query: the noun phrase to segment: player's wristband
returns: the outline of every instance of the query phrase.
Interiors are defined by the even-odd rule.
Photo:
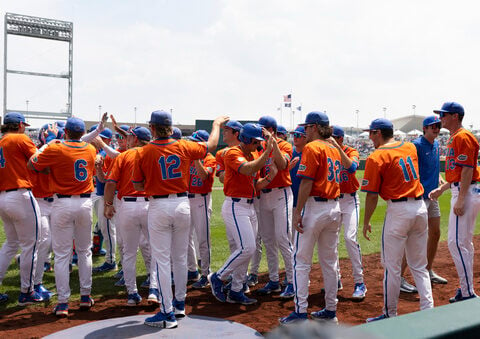
[[[104,205],[107,206],[113,206],[113,202],[106,202],[105,200]]]

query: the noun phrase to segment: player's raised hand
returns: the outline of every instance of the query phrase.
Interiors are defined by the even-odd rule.
[[[266,146],[265,151],[267,154],[270,154],[273,148],[274,141],[275,142],[276,142],[274,138],[270,137],[266,142]]]
[[[367,233],[371,233],[371,225],[369,222],[368,224],[364,224],[363,230],[363,234],[366,239],[370,241],[370,239]]]
[[[329,137],[327,140],[329,143],[339,149],[341,148],[336,139],[332,137]]]
[[[101,130],[103,130],[105,127],[105,125],[108,119],[108,113],[106,112],[104,113],[103,113],[102,117],[99,123],[98,129]]]
[[[227,123],[230,119],[230,117],[228,116],[218,116],[213,122],[214,126],[215,124],[219,126],[219,127],[223,127],[225,123]]]

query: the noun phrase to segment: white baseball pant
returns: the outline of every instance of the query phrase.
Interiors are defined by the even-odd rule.
[[[268,266],[270,280],[275,282],[279,281],[279,267],[278,250],[280,249],[284,262],[287,279],[290,284],[293,278],[292,255],[293,251],[291,241],[291,226],[293,203],[293,194],[290,187],[285,188],[275,188],[271,191],[267,193],[262,193],[260,200],[260,215],[259,232],[266,249],[266,255]]]
[[[103,236],[103,244],[106,250],[105,261],[109,263],[114,263],[116,260],[116,249],[117,245],[116,236],[116,229],[114,219],[109,219],[105,218],[104,213],[104,196],[96,196],[94,199],[94,204],[97,215],[98,222],[98,226]]]
[[[73,240],[75,240],[75,247],[78,258],[78,265],[80,288],[80,295],[89,295],[91,291],[92,281],[92,254],[91,250],[92,242],[91,232],[92,226],[92,212],[93,204],[91,198],[83,198],[77,195],[69,198],[61,198],[55,197],[52,207],[51,222],[52,246],[55,258],[55,279],[59,303],[67,303],[71,293],[69,283],[69,279],[70,275],[69,270],[70,258],[73,246]]]
[[[145,267],[150,275],[150,288],[157,289],[158,285],[157,286],[157,281],[156,266],[151,259],[151,250],[149,236],[147,237],[144,236],[143,232],[140,232],[139,246],[144,262]],[[148,231],[148,226],[147,228]],[[148,225],[148,221],[147,224]]]
[[[222,207],[222,214],[227,230],[227,235],[229,232],[235,242],[235,249],[231,254],[224,264],[217,272],[221,280],[226,280],[228,276],[232,275],[232,285],[231,290],[235,292],[241,291],[245,282],[249,262],[255,250],[255,240],[258,226],[256,213],[253,204],[248,202],[251,199],[226,197]]]
[[[197,271],[197,263],[198,265],[197,256],[197,252],[198,254],[196,235],[194,231],[194,226],[190,223],[189,238],[187,257],[187,267],[188,271],[192,271],[193,272]]]
[[[409,267],[414,279],[420,298],[420,309],[423,310],[433,307],[433,301],[431,285],[429,274],[426,268],[427,262],[426,250],[428,233],[427,210],[423,199],[417,200],[409,197],[407,201],[393,202],[388,199],[386,213],[382,235],[382,263],[384,266],[384,306],[383,310],[385,315],[392,317],[397,315],[397,305],[400,292],[401,274],[401,266],[404,253]]]
[[[0,192],[0,217],[3,221],[5,235],[6,239],[0,251],[0,284],[4,277],[12,259],[15,255],[19,247],[21,248],[20,261],[20,289],[22,293],[27,293],[33,291],[34,278],[37,260],[39,238],[41,237],[40,216],[40,212],[37,201],[33,196],[30,190],[24,189],[16,189],[18,190],[8,192],[4,191]]]
[[[346,248],[352,264],[352,269],[354,281],[355,284],[364,282],[363,277],[363,271],[361,250],[357,238],[358,227],[360,215],[360,200],[356,192],[351,194],[345,194],[340,197],[339,201],[341,212],[341,222],[344,227],[344,236]],[[337,258],[338,276],[339,280],[341,276],[339,261]]]
[[[319,261],[322,271],[325,289],[325,305],[327,310],[336,311],[337,298],[337,249],[338,235],[341,219],[340,207],[338,201],[333,200],[323,201],[316,201],[313,197],[309,197],[303,210],[303,216],[302,221],[304,233],[296,232],[295,245],[295,250],[293,256],[293,281],[295,292],[295,311],[298,313],[306,313],[308,308],[308,301],[309,289],[308,284],[315,244],[317,244]]]
[[[480,210],[480,186],[476,184],[471,184],[465,199],[464,215],[458,216],[453,212],[453,208],[457,200],[460,186],[456,186],[452,183],[451,188],[451,204],[448,229],[448,246],[458,274],[463,297],[469,297],[474,295],[473,266],[474,253],[473,236],[477,216]]]
[[[260,264],[262,257],[262,242],[261,237],[259,232],[257,232],[256,241],[256,249],[254,254],[252,257],[250,264],[250,268],[249,273],[258,275]],[[260,213],[260,201],[259,197],[255,197],[257,198],[254,198],[254,205],[255,211],[257,215],[258,229],[260,229],[260,225],[259,225],[261,221],[259,217],[258,217]]]
[[[41,216],[41,236],[39,239],[37,264],[35,273],[34,284],[36,285],[41,284],[43,280],[44,270],[44,263],[48,261],[48,255],[50,251],[51,245],[50,218],[51,211],[53,203],[53,198],[36,198],[40,210]]]
[[[194,197],[189,197],[191,216],[191,223],[195,231],[197,241],[199,250],[199,254],[201,262],[201,271],[203,276],[207,276],[210,272],[211,251],[210,232],[210,222],[212,210],[212,201],[211,192],[205,195],[196,193]]]
[[[123,197],[118,207],[117,220],[116,226],[121,236],[125,240],[123,244],[123,258],[122,267],[124,275],[125,284],[128,294],[132,294],[138,292],[136,281],[136,261],[138,249],[140,241],[140,236],[142,233],[147,240],[148,238],[148,198],[146,202],[144,197]],[[137,201],[126,201],[125,198],[131,200],[135,199]],[[147,271],[150,271],[150,267],[146,265]]]
[[[186,296],[187,276],[187,250],[189,237],[190,223],[190,205],[187,197],[179,197],[175,194],[170,194],[168,198],[151,199],[149,203],[148,218],[148,225],[152,255],[152,261],[156,267],[158,286],[160,296],[161,310],[164,313],[170,313],[173,309],[172,303],[173,297],[171,282],[171,274],[172,270],[175,280],[175,298],[179,301],[184,301]]]

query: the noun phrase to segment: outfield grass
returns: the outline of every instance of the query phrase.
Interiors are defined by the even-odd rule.
[[[225,228],[221,214],[221,208],[224,198],[223,191],[221,190],[222,184],[216,180],[214,184],[215,189],[213,190],[212,197],[213,212],[211,222],[212,256],[212,261],[211,266],[213,270],[219,269],[229,254],[229,248],[225,233]],[[372,227],[371,241],[367,241],[363,236],[362,231],[362,226],[359,227],[358,239],[360,243],[363,255],[367,255],[372,253],[376,253],[380,251],[380,240],[385,212],[386,204],[381,198],[371,221]],[[105,295],[117,294],[126,296],[124,288],[113,287],[115,280],[112,275],[111,271],[106,273],[94,275],[92,295],[97,299]],[[19,287],[18,268],[13,261],[3,281],[3,285],[0,289],[0,292],[9,294],[10,300],[6,305],[0,306],[0,309],[7,307],[15,307],[18,296]],[[440,199],[440,204],[442,216],[441,223],[441,240],[447,239],[447,229],[450,200],[450,191],[447,191]],[[71,276],[72,300],[78,300],[79,296],[78,270],[75,268]],[[140,252],[137,258],[138,283],[140,283],[145,279],[146,273],[145,267]],[[54,288],[54,273],[45,273],[44,282],[47,288]],[[342,239],[339,246],[340,257],[344,258],[348,256]],[[361,220],[360,225],[363,225],[363,210],[365,197],[365,193],[360,193],[361,207]],[[265,256],[263,256],[260,268],[260,272],[265,272],[267,268]],[[103,257],[94,257],[94,266],[103,263]],[[3,227],[0,228],[0,243],[3,243],[4,237]],[[363,171],[358,171],[357,176],[360,180],[363,175]],[[343,237],[343,228],[341,232],[341,237]],[[280,259],[281,265],[283,266],[282,260]],[[53,302],[57,302],[54,297]]]

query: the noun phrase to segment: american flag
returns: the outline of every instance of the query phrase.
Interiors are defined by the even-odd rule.
[[[302,108],[303,107],[299,106],[295,108],[299,111],[303,110],[302,109]]]
[[[284,95],[284,101],[285,103],[290,102],[291,102],[291,94],[287,94],[289,95]]]

